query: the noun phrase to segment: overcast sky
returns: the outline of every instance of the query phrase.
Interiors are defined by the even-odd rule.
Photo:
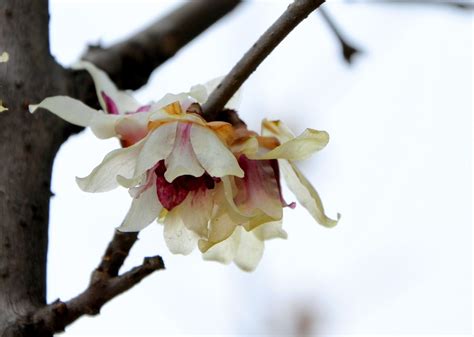
[[[348,5],[336,0],[326,5],[348,37],[365,51],[350,68],[342,61],[334,37],[317,14],[309,16],[271,55],[245,85],[240,115],[256,131],[262,118],[282,119],[298,133],[306,127],[329,131],[331,139],[325,150],[299,165],[318,190],[329,215],[343,214],[339,226],[330,230],[317,225],[301,206],[285,212],[284,226],[290,238],[269,242],[258,269],[249,275],[236,268],[202,260],[198,251],[187,257],[171,255],[164,244],[161,225],[155,224],[143,231],[126,264],[126,269],[141,262],[144,256],[161,254],[168,268],[153,275],[127,293],[107,304],[97,318],[83,318],[69,328],[65,336],[85,336],[229,334],[242,336],[279,334],[292,336],[303,318],[312,322],[314,336],[337,334],[470,334],[472,309],[471,149],[472,77],[472,15],[442,6]],[[68,299],[84,289],[107,244],[132,202],[125,189],[102,194],[88,194],[78,189],[73,177],[87,175],[118,142],[98,140],[87,130],[63,144],[54,166],[51,214],[48,299]],[[148,85],[136,94],[143,103],[225,74],[286,7],[288,1],[245,1],[241,7],[194,41],[156,71]],[[78,59],[87,44],[101,42],[106,45],[123,38],[180,3],[168,1],[94,1],[52,0],[51,5],[51,48],[58,61],[67,65]],[[285,189],[288,202],[295,198]]]

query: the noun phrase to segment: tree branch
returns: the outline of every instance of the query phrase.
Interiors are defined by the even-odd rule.
[[[346,62],[350,64],[352,61],[354,56],[361,52],[355,47],[346,40],[341,32],[339,28],[334,21],[325,8],[320,8],[320,13],[324,20],[335,35],[339,43],[341,48],[342,54]]]
[[[20,319],[17,323],[24,335],[39,336],[48,336],[54,333],[64,331],[65,328],[83,315],[97,315],[104,304],[133,287],[146,277],[155,271],[165,268],[163,260],[160,256],[146,258],[142,264],[121,275],[117,275],[119,270],[137,239],[137,233],[126,233],[115,231],[114,237],[109,244],[99,265],[92,274],[90,284],[82,293],[68,301],[64,302],[59,299],[51,304],[40,309]]]
[[[108,73],[112,80],[122,89],[137,89],[146,83],[153,70],[174,55],[185,45],[232,10],[239,4],[241,0],[192,0],[165,17],[158,20],[144,30],[124,41],[105,49],[99,46],[91,47],[84,57]]]
[[[302,21],[313,11],[325,2],[325,0],[295,0],[279,18],[266,31],[233,68],[216,89],[211,94],[203,107],[203,111],[207,119],[211,120],[215,119],[228,101],[233,95],[263,61],[286,36]]]

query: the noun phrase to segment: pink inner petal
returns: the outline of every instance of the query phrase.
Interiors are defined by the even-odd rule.
[[[278,160],[274,159],[270,160],[269,161],[274,173],[276,179],[278,183],[278,188],[281,202],[283,207],[289,207],[293,210],[296,206],[296,202],[292,202],[289,204],[286,202],[283,196],[281,186],[280,173],[279,169]]]
[[[164,208],[170,211],[175,207],[182,203],[189,193],[190,192],[196,192],[214,188],[219,179],[217,178],[213,178],[208,174],[206,173],[199,177],[188,175],[179,176],[170,183],[165,179],[164,174],[166,171],[165,161],[161,160],[157,165],[155,171],[158,197]]]
[[[113,99],[107,95],[104,91],[101,91],[101,95],[106,105],[106,109],[108,114],[117,115],[119,114],[119,111],[117,106]]]

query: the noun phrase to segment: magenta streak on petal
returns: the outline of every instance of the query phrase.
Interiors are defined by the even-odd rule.
[[[140,107],[135,111],[129,112],[125,112],[125,115],[131,115],[142,112],[149,112],[151,108],[151,105],[145,105]]]
[[[255,209],[259,209],[271,216],[275,214],[278,201],[282,207],[280,196],[279,181],[277,180],[276,173],[272,164],[272,160],[254,160],[248,159],[245,155],[241,155],[237,161],[245,173],[244,178],[235,178],[235,180],[238,192],[235,198],[235,203],[244,211],[253,213]]]
[[[111,97],[110,97],[103,91],[101,91],[101,95],[106,105],[106,109],[108,114],[117,115],[120,113],[116,104]]]
[[[187,196],[189,192],[211,189],[213,189],[217,180],[206,173],[199,177],[195,177],[190,175],[185,175],[178,177],[171,183],[167,182],[164,176],[166,169],[164,160],[161,160],[157,165],[155,170],[157,190],[158,197],[164,208],[170,211],[175,207],[182,203]]]

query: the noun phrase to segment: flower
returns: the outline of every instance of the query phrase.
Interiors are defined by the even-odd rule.
[[[296,206],[295,202],[287,203],[282,194],[280,176],[284,177],[288,186],[297,199],[321,225],[328,227],[336,225],[337,221],[326,216],[318,193],[293,162],[306,158],[325,147],[329,139],[327,132],[308,129],[296,137],[279,121],[263,121],[261,135],[247,129],[244,123],[234,125],[224,122],[206,122],[200,111],[200,105],[207,100],[208,95],[220,81],[219,79],[192,87],[189,92],[165,95],[161,100],[144,105],[140,104],[127,92],[118,90],[104,72],[87,62],[80,62],[73,67],[88,71],[93,79],[102,110],[95,110],[76,100],[66,96],[57,96],[44,99],[40,104],[30,106],[31,112],[44,108],[71,123],[90,128],[98,138],[118,137],[122,146],[106,155],[100,164],[87,176],[75,179],[81,189],[88,192],[105,192],[120,186],[128,188],[133,201],[119,230],[126,232],[140,231],[156,220],[164,225],[164,238],[171,253],[187,255],[197,246],[205,259],[228,263],[232,262],[245,271],[254,271],[262,257],[266,240],[288,237],[282,226],[283,208]],[[238,94],[225,107],[232,109],[236,104]]]
[[[296,203],[286,204],[281,192],[280,177],[281,170],[288,186],[295,195],[298,202],[304,206],[319,224],[330,228],[336,225],[340,217],[336,220],[331,219],[325,215],[321,200],[315,189],[298,169],[293,161],[307,158],[311,154],[324,148],[330,139],[327,132],[307,129],[296,138],[282,122],[264,120],[262,124],[262,136],[243,128],[237,131],[241,137],[235,137],[232,149],[245,173],[244,177],[229,177],[224,181],[227,188],[226,197],[221,199],[219,204],[223,211],[211,220],[208,238],[199,240],[199,247],[205,259],[228,263],[234,261],[241,269],[249,271],[255,269],[263,254],[264,241],[273,238],[286,238],[286,233],[280,228],[284,207],[294,208]]]

